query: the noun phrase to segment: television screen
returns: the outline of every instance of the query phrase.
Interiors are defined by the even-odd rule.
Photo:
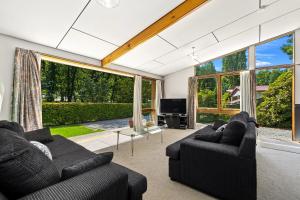
[[[161,99],[160,104],[160,113],[167,114],[167,113],[178,114],[186,114],[186,99]]]

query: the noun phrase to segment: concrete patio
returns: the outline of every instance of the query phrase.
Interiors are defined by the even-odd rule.
[[[129,117],[124,119],[109,120],[103,121],[93,122],[82,124],[90,128],[106,130],[102,132],[98,132],[90,134],[78,136],[70,138],[73,141],[83,146],[89,150],[93,151],[97,151],[103,149],[111,148],[113,151],[117,143],[117,133],[113,131],[121,128],[128,129],[128,123]],[[277,129],[271,128],[261,127],[258,129],[258,138],[260,142],[264,144],[265,147],[273,148],[276,147],[276,148],[280,147],[281,150],[290,151],[295,151],[300,152],[300,143],[291,141],[291,130]],[[130,137],[122,135],[120,135],[119,142],[120,144],[125,143],[130,141]],[[207,125],[208,124],[200,124],[200,123],[196,125],[198,129]],[[134,138],[136,139],[140,138],[144,136],[138,136]]]
[[[123,119],[106,120],[104,121],[91,122],[83,124],[84,125],[90,128],[97,129],[108,130],[112,130],[117,128],[121,128],[128,127],[128,120],[131,118],[125,118]]]

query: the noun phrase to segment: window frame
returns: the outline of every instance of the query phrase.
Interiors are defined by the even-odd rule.
[[[222,105],[222,77],[227,76],[239,76],[241,71],[235,71],[231,72],[226,72],[208,75],[194,76],[197,77],[197,80],[201,79],[214,78],[216,79],[217,85],[217,108],[211,108],[199,107],[199,104],[197,104],[197,113],[218,114],[230,115],[232,115],[236,114],[240,112],[240,109],[227,108],[223,108]]]

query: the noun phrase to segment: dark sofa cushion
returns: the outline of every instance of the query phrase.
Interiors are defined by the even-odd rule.
[[[249,114],[246,112],[241,112],[235,115],[230,118],[229,122],[238,120],[243,122],[247,125],[249,118]]]
[[[113,157],[113,153],[111,152],[107,152],[105,153],[99,154],[95,156],[84,161],[80,162],[68,167],[63,168],[61,178],[62,180],[66,180],[67,179],[78,175],[91,170],[97,167],[110,163]]]
[[[24,137],[29,141],[37,141],[41,143],[42,143],[46,144],[44,143],[52,142],[53,140],[53,136],[52,136],[49,128],[45,128],[41,129],[28,132],[26,132],[24,133]]]
[[[86,152],[92,156],[85,157],[85,159],[90,158],[95,154],[74,142],[70,140],[59,135],[54,135],[53,137],[53,141],[45,144],[50,150],[53,156],[53,159],[59,158],[62,156],[72,154],[73,152],[77,152],[78,150],[82,150]]]
[[[96,154],[90,151],[70,140],[58,135],[54,135],[56,136],[53,136],[54,141],[45,144],[50,150],[52,154],[53,160],[54,165],[56,166],[59,172],[61,172],[63,168],[67,167],[86,160],[95,156]]]
[[[24,137],[24,130],[22,126],[16,122],[11,122],[4,120],[2,121],[0,121],[0,128],[8,129],[9,130],[17,134],[22,137]]]
[[[209,126],[206,127],[195,132],[196,133],[194,137],[195,139],[209,142],[218,142],[222,136],[222,132],[216,132],[214,129],[214,127],[209,125]]]
[[[222,120],[216,120],[213,125],[212,129],[216,130],[220,127],[227,123],[228,122],[226,122]]]
[[[235,119],[235,120],[229,122],[223,132],[222,136],[220,140],[220,143],[232,145],[237,146],[239,146],[247,129],[247,123],[243,122],[245,121]]]
[[[31,144],[25,139],[15,134],[11,131],[7,129],[0,128],[0,187],[1,191],[8,197],[14,199],[25,195],[41,189],[48,186],[56,183],[60,181],[60,176],[58,171],[54,164],[37,148]]]

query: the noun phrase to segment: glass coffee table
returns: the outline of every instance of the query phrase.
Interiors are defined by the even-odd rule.
[[[120,135],[122,135],[127,136],[131,138],[131,154],[133,157],[134,151],[134,138],[138,136],[142,136],[146,134],[147,134],[147,139],[149,139],[149,135],[152,134],[161,133],[161,143],[163,143],[163,138],[162,129],[165,127],[156,126],[152,126],[150,127],[146,127],[143,132],[137,132],[132,129],[134,128],[127,128],[115,129],[113,132],[117,133],[117,151],[119,148],[119,143]]]

